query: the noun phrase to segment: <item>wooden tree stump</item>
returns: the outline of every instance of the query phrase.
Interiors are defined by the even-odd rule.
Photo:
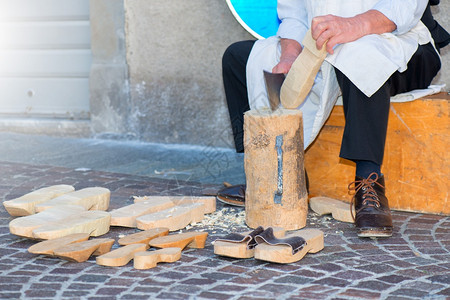
[[[279,109],[274,112],[267,110],[251,110],[245,113],[244,121],[245,169],[247,183],[245,199],[246,222],[249,227],[254,228],[261,226],[266,227],[273,226],[282,227],[289,231],[305,227],[308,207],[304,170],[303,131],[302,113],[298,110]]]

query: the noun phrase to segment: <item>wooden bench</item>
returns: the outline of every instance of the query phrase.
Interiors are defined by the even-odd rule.
[[[384,161],[382,171],[386,178],[387,195],[391,208],[395,210],[441,214],[450,215],[450,205],[448,201],[448,197],[450,182],[450,135],[449,108],[450,96],[446,93],[441,93],[406,103],[392,103],[390,113]],[[315,142],[308,148],[305,154],[305,166],[309,176],[310,184],[310,196],[327,196],[349,202],[352,196],[348,194],[348,184],[354,180],[354,163],[350,161],[339,158],[339,152],[345,121],[342,106],[335,106],[330,116]]]

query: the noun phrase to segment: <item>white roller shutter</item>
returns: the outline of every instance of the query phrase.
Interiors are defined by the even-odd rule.
[[[89,0],[0,0],[0,115],[48,117],[87,119],[89,115],[89,83],[88,79],[91,63],[89,14]]]

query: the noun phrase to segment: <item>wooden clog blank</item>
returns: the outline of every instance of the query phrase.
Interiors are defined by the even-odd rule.
[[[90,255],[102,255],[109,252],[111,248],[115,241],[114,239],[102,238],[98,239],[94,239],[67,245],[54,249],[54,255],[61,258],[71,261],[78,262],[83,262],[89,259]]]
[[[149,242],[150,246],[158,248],[167,248],[174,247],[183,249],[186,247],[191,248],[195,248],[200,249],[205,247],[205,244],[208,234],[207,232],[187,232],[183,233],[175,234],[159,237],[154,239]]]
[[[214,253],[217,255],[243,259],[250,258],[254,257],[254,252],[255,252],[254,248],[249,248],[247,241],[238,243],[234,242],[224,241],[219,240],[214,242]],[[285,230],[280,227],[273,227],[273,232],[276,238],[281,238],[285,236]],[[240,234],[244,236],[248,235],[251,231]]]
[[[40,254],[52,256],[54,255],[54,249],[60,248],[62,245],[66,245],[80,242],[85,241],[89,239],[89,234],[85,233],[77,233],[54,239],[52,239],[40,242],[28,248],[28,252],[35,254]]]
[[[11,216],[26,216],[31,215],[36,213],[35,208],[36,205],[42,203],[51,199],[67,193],[73,192],[75,190],[73,186],[67,185],[55,185],[53,186],[45,187],[29,193],[22,196],[18,198],[6,201],[3,202],[4,207]]]
[[[134,269],[148,269],[156,267],[157,263],[162,262],[166,262],[171,263],[176,261],[181,258],[181,248],[171,247],[173,248],[167,248],[161,249],[154,251],[147,251],[139,252],[135,253],[134,258]]]
[[[328,214],[332,214],[333,218],[339,221],[345,222],[354,223],[354,221],[350,211],[350,204],[345,202],[330,198],[326,197],[314,197],[309,200],[310,208],[315,212],[321,215]]]
[[[95,262],[100,265],[107,266],[123,266],[127,264],[133,258],[135,253],[147,250],[150,247],[146,244],[132,244],[116,249],[110,252],[97,257]]]
[[[204,205],[201,203],[197,203],[193,204],[184,204],[167,209],[159,212],[141,216],[136,218],[137,228],[144,230],[160,227],[167,227],[170,231],[174,231],[179,230],[185,228],[188,224],[199,222],[203,219],[204,215]]]
[[[73,216],[79,215],[85,211],[83,207],[75,205],[63,205],[65,206],[54,207],[45,211],[35,214],[17,218],[12,220],[9,224],[9,228],[11,233],[16,235],[30,238],[34,238],[33,231],[45,225],[67,219]],[[59,237],[58,235],[53,238]]]
[[[165,236],[169,234],[169,229],[167,228],[153,228],[155,229],[151,229],[132,234],[119,239],[118,242],[121,245],[137,244],[139,243],[144,244],[148,244],[150,240],[161,236]]]
[[[80,190],[65,194],[42,203],[38,204],[35,208],[37,212],[43,211],[51,207],[70,204],[73,205],[79,205],[83,206],[87,210],[101,210],[105,211],[108,209],[110,200],[110,190],[106,188],[100,187],[88,187]]]
[[[110,223],[110,213],[103,211],[83,211],[83,212],[55,222],[49,223],[33,230],[33,237],[40,239],[50,239],[65,236],[74,233],[88,233],[92,236],[97,236],[105,234],[109,231]]]
[[[280,95],[281,104],[287,109],[294,109],[301,105],[310,91],[314,83],[315,78],[327,54],[326,49],[326,42],[319,51],[316,46],[316,41],[313,39],[310,31],[308,31],[305,36],[302,42],[303,46],[303,50],[293,63],[291,68],[286,77],[281,88]]]
[[[154,213],[170,208],[175,206],[173,202],[168,199],[153,199],[151,200],[139,202],[126,206],[111,211],[111,226],[133,227],[134,229],[137,225],[136,222],[136,218],[143,215]]]
[[[153,201],[168,200],[173,202],[174,206],[184,204],[204,203],[204,214],[212,213],[216,211],[216,199],[214,195],[214,197],[208,196],[145,196],[143,197],[135,197],[133,202],[137,203],[145,201]]]
[[[278,263],[289,263],[296,262],[302,259],[308,252],[312,253],[316,253],[324,248],[324,237],[323,232],[317,229],[304,229],[289,234],[282,238],[285,239],[297,236],[302,237],[306,242],[303,248],[293,255],[292,247],[285,245],[271,245],[266,243],[262,243],[258,244],[255,248],[255,258],[261,260]]]

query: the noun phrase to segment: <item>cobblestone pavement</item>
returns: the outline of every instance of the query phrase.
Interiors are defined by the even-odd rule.
[[[155,269],[143,270],[133,269],[132,262],[123,267],[104,267],[95,264],[95,257],[83,263],[73,263],[54,258],[29,254],[27,249],[34,241],[18,237],[9,233],[8,224],[11,219],[2,205],[0,210],[0,298],[41,299],[225,299],[426,299],[450,299],[450,218],[446,216],[393,212],[395,231],[391,239],[361,239],[356,237],[353,225],[336,221],[327,216],[318,216],[311,212],[308,217],[308,227],[322,229],[325,234],[325,248],[319,253],[306,255],[300,262],[286,265],[267,263],[253,259],[241,260],[215,256],[211,242],[227,232],[243,230],[245,226],[242,220],[243,209],[224,206],[219,203],[217,211],[223,214],[221,223],[198,225],[194,229],[207,230],[209,234],[206,249],[193,249],[183,252],[181,260],[170,264],[159,264]],[[76,170],[67,168],[0,162],[0,200],[9,200],[41,187],[57,184],[71,184],[77,189],[92,186],[102,186],[111,189],[111,210],[132,203],[132,196],[158,195],[201,195],[204,189],[219,188],[215,186],[207,186],[196,183],[86,170]],[[105,237],[117,238],[121,235],[133,233],[136,229],[112,228]]]

